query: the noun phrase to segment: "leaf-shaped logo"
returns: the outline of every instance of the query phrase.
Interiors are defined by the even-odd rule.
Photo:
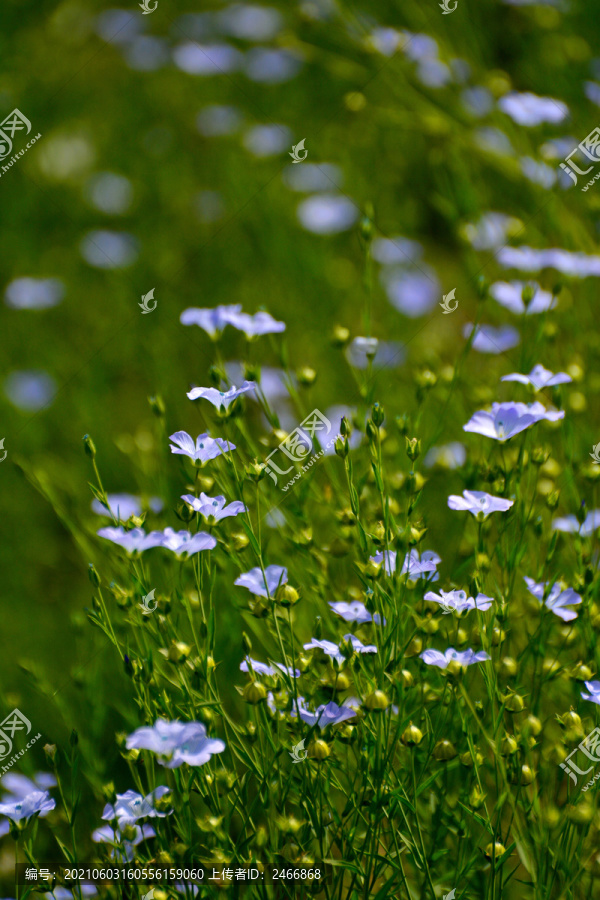
[[[157,608],[158,604],[154,597],[155,589],[152,589],[148,594],[143,597],[142,603],[137,605],[141,608],[144,615],[149,615]],[[152,606],[152,602],[155,604]]]
[[[298,163],[306,159],[307,155],[307,151],[304,146],[306,138],[303,138],[298,144],[293,146],[292,151],[288,153],[292,157],[293,163]],[[302,151],[304,155],[301,155]]]
[[[442,308],[444,314],[448,314],[456,310],[458,306],[458,300],[455,299],[456,288],[453,288],[448,294],[443,296],[443,301],[439,304]],[[449,305],[452,300],[455,300],[454,306]]]
[[[307,758],[307,752],[304,748],[305,741],[303,740],[294,746],[292,752],[290,752],[290,756],[291,756],[294,764],[303,761]]]
[[[142,303],[138,304],[142,310],[142,314],[146,314],[152,312],[157,306],[157,302],[154,298],[154,294],[155,288],[152,288],[146,295],[142,295]],[[152,306],[149,305],[148,301],[151,301],[154,300],[154,302]]]

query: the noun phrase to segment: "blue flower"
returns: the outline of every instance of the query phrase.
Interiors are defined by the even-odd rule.
[[[568,107],[562,102],[550,97],[541,97],[529,92],[520,93],[513,90],[498,100],[498,107],[518,124],[529,127],[534,127],[546,122],[556,124],[562,122],[569,114]]]
[[[229,451],[237,449],[234,444],[222,438],[212,438],[208,433],[204,433],[198,436],[195,442],[187,432],[179,431],[170,436],[169,440],[174,443],[169,446],[173,454],[185,455],[195,461],[200,461],[203,465],[207,462]]]
[[[274,676],[278,674],[278,670],[286,674],[290,677],[299,678],[301,674],[300,670],[288,667],[281,663],[276,663],[272,666],[266,664],[252,659],[247,655],[240,665],[240,670],[244,672],[251,672],[258,674],[269,676]]]
[[[509,402],[505,403],[493,403],[491,411],[481,410],[476,412],[469,421],[463,427],[464,431],[480,434],[502,442],[506,441],[522,431],[542,420],[555,421],[564,418],[564,411],[558,411],[546,410],[541,403],[537,402],[526,404],[518,402]]]
[[[98,530],[97,535],[111,541],[122,547],[128,554],[141,553],[147,550],[161,545],[163,538],[162,532],[151,532],[148,536],[142,528],[135,528],[129,531],[121,526],[116,527],[110,526]]]
[[[533,386],[536,392],[548,387],[552,387],[561,384],[572,382],[572,378],[568,374],[560,372],[554,375],[550,370],[545,369],[541,364],[534,366],[529,375],[525,375],[518,373],[513,373],[502,377],[501,381],[506,382],[515,381],[527,385]]]
[[[212,498],[201,492],[199,499],[189,494],[180,497],[197,512],[201,514],[205,521],[212,524],[217,522],[227,517],[231,517],[247,511],[247,509],[241,501],[234,501],[225,507],[225,497],[223,496]]]
[[[92,501],[91,508],[97,515],[110,516],[115,519],[125,522],[132,516],[141,516],[144,506],[140,498],[129,494],[107,494],[108,507],[96,498]],[[161,511],[163,504],[161,499],[153,496],[149,501],[148,505],[151,510],[157,513]]]
[[[567,622],[577,618],[577,612],[565,608],[566,606],[579,605],[582,601],[581,596],[571,588],[564,589],[560,583],[554,583],[544,602],[544,596],[548,587],[548,583],[537,583],[532,579],[524,576],[524,580],[530,593],[537,599],[540,605],[544,605],[549,609],[563,621]]]
[[[43,791],[35,790],[23,796],[17,796],[7,802],[0,803],[0,815],[5,816],[14,822],[25,821],[29,820],[34,815],[38,814],[42,817],[46,815],[56,807],[56,802],[50,795],[48,791]]]
[[[466,461],[466,448],[461,442],[450,442],[449,444],[431,447],[424,459],[424,467],[431,468],[435,466],[447,469],[454,470],[462,467]]]
[[[405,557],[400,575],[408,574],[408,580],[415,581],[422,577],[429,581],[438,581],[437,567],[442,559],[433,551],[424,551],[420,556],[416,549],[412,549]],[[385,559],[385,573],[392,576],[396,570],[397,555],[395,551],[380,551],[369,559],[380,565]]]
[[[586,681],[585,684],[586,688],[591,692],[588,694],[581,692],[581,697],[584,699],[600,705],[600,681]]]
[[[247,338],[251,338],[264,335],[270,333],[280,333],[285,331],[286,327],[285,323],[275,320],[268,312],[261,311],[253,315],[241,312],[232,313],[228,315],[228,323],[238,330],[244,332]]]
[[[23,798],[32,793],[38,791],[46,791],[53,787],[57,784],[56,778],[50,773],[38,773],[32,780],[20,774],[8,772],[0,780],[0,784],[9,794],[3,796],[2,802],[9,802],[15,798]]]
[[[496,282],[490,286],[489,293],[498,303],[513,313],[519,315],[527,315],[540,314],[556,307],[557,299],[551,292],[542,290],[538,284],[534,282],[530,285],[534,292],[533,297],[526,307],[523,297],[523,290],[526,286],[525,282],[514,281],[512,282]]]
[[[232,402],[244,393],[254,390],[256,386],[255,382],[245,381],[240,388],[233,386],[226,391],[219,391],[215,388],[194,388],[186,394],[189,399],[194,400],[201,398],[206,399],[218,409],[222,408],[227,409]]]
[[[224,741],[207,738],[205,726],[198,722],[167,721],[159,718],[154,725],[141,727],[128,736],[126,742],[127,749],[146,749],[158,754],[158,763],[169,768],[176,768],[185,763],[191,766],[201,766],[208,762],[213,754],[225,751]]]
[[[339,602],[330,602],[329,604],[332,610],[343,619],[348,622],[367,623],[373,621],[379,625],[381,621],[380,615],[376,613],[373,615],[367,610],[365,605],[359,601],[348,602]],[[386,623],[384,618],[383,622]]]
[[[324,640],[318,640],[313,638],[310,642],[304,644],[304,649],[309,650],[320,649],[327,655],[336,660],[339,664],[343,663],[346,657],[341,653],[339,646],[330,641]],[[362,654],[367,653],[378,653],[376,645],[363,645],[361,641],[352,634],[346,634],[342,640],[350,642],[353,648],[354,652]]]
[[[253,595],[263,597],[272,596],[280,585],[287,583],[288,575],[286,567],[275,565],[266,566],[264,577],[260,567],[256,567],[249,571],[239,576],[234,583],[237,586],[241,586],[247,588]]]
[[[111,852],[111,857],[120,861],[131,861],[135,854],[134,847],[144,840],[157,836],[154,830],[150,825],[135,825],[135,834],[133,838],[124,839],[119,829],[113,829],[110,825],[105,825],[95,830],[92,834],[92,840],[95,842],[105,842],[113,845],[114,849]]]
[[[475,334],[472,344],[472,348],[478,352],[490,354],[497,354],[502,353],[518,345],[520,341],[520,336],[518,331],[510,325],[502,326],[498,328],[488,325],[481,325],[473,326],[470,322],[464,326],[463,332],[464,338],[469,338],[475,326]]]
[[[117,819],[119,830],[128,825],[135,825],[138,819],[146,817],[163,817],[167,816],[167,811],[158,811],[155,807],[155,802],[171,791],[167,786],[159,786],[145,797],[131,789],[122,794],[116,794],[116,805],[106,804],[101,819],[108,820]],[[170,809],[169,814],[174,811]]]
[[[489,514],[498,511],[506,511],[513,506],[514,501],[508,500],[491,495],[485,492],[465,490],[462,496],[452,495],[448,496],[448,507],[453,510],[468,511],[478,518],[486,519]]]
[[[315,195],[305,200],[298,206],[297,215],[301,225],[308,231],[321,235],[336,234],[350,229],[358,217],[359,210],[356,204],[342,195],[331,193],[324,193]]]
[[[52,278],[46,279],[23,277],[11,281],[5,290],[5,302],[7,306],[16,309],[42,309],[52,307],[60,303],[64,294],[64,286],[62,281]]]
[[[489,660],[490,656],[484,651],[480,651],[476,653],[471,649],[460,652],[451,647],[443,653],[433,649],[424,650],[419,657],[428,665],[435,666],[444,669],[453,661],[458,661],[462,666],[466,667],[475,663]]]
[[[430,602],[434,602],[445,608],[447,611],[454,610],[459,613],[476,609],[483,611],[488,610],[493,602],[493,599],[479,592],[476,598],[469,597],[464,590],[454,590],[447,593],[440,589],[439,594],[429,591],[424,595],[424,599]]]
[[[553,520],[552,524],[552,528],[561,532],[576,533],[583,537],[591,537],[597,529],[600,528],[600,509],[590,511],[581,525],[576,516],[570,515],[566,517]]]
[[[216,546],[217,542],[213,536],[203,532],[198,532],[194,534],[184,530],[176,532],[173,529],[168,527],[162,532],[151,532],[149,538],[155,536],[157,540],[160,539],[160,543],[156,545],[173,551],[178,556],[186,555],[188,557],[205,550],[211,550]]]
[[[356,713],[354,709],[344,706],[339,706],[333,701],[321,705],[312,713],[307,707],[304,698],[299,696],[297,702],[293,704],[293,708],[290,715],[294,717],[300,717],[304,722],[310,726],[318,725],[322,730],[328,726],[338,724],[351,718],[355,717]]]

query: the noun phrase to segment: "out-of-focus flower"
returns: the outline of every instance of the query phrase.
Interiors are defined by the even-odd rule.
[[[546,122],[556,124],[562,122],[569,114],[568,107],[560,101],[550,97],[541,97],[529,92],[520,93],[513,90],[498,100],[498,107],[509,116],[518,124],[529,127],[534,127]]]
[[[490,514],[497,511],[506,511],[512,507],[514,501],[508,500],[491,495],[485,492],[464,490],[462,496],[452,495],[448,496],[448,507],[453,510],[464,511],[469,511],[475,516],[483,515],[484,520]]]
[[[381,619],[378,613],[373,615],[367,610],[365,605],[359,601],[348,602],[330,602],[329,604],[332,610],[343,619],[348,622],[367,623],[373,621],[377,624],[380,624]]]
[[[126,749],[147,749],[158,755],[158,763],[169,768],[176,768],[185,763],[191,766],[201,766],[208,762],[213,754],[225,751],[225,743],[218,739],[211,739],[207,737],[205,725],[198,722],[167,721],[159,718],[154,725],[141,727],[126,738]]]
[[[251,128],[244,133],[242,140],[244,147],[254,156],[258,158],[263,158],[279,154],[291,144],[292,136],[292,132],[286,126],[279,124],[271,125],[258,125]]]
[[[490,286],[489,291],[491,296],[501,305],[517,315],[531,315],[545,312],[556,307],[558,301],[551,292],[542,290],[535,282],[528,286],[525,282],[515,281],[511,282],[496,282]],[[527,306],[523,300],[523,289],[528,287],[533,290],[533,297]]]
[[[428,581],[438,581],[437,565],[441,562],[441,558],[433,551],[423,551],[421,556],[416,549],[412,549],[406,556],[403,563],[401,574],[408,574],[409,580],[416,580],[424,576]],[[378,564],[385,562],[385,573],[392,576],[396,570],[397,555],[395,551],[379,551],[369,559]]]
[[[419,270],[392,268],[386,268],[382,270],[380,277],[392,306],[409,318],[415,318],[425,315],[435,307],[439,299],[441,287],[434,270],[427,266],[420,266]]]
[[[209,433],[204,433],[198,436],[195,442],[189,434],[183,431],[179,431],[170,436],[169,440],[173,442],[170,446],[171,452],[175,454],[185,455],[195,461],[199,461],[203,464],[229,451],[236,449],[236,445],[222,438],[212,438]]]
[[[111,852],[111,857],[119,861],[131,861],[135,854],[134,847],[143,841],[156,836],[156,833],[152,827],[148,825],[141,826],[137,825],[131,826],[135,831],[133,838],[129,838],[125,839],[118,828],[115,830],[110,825],[105,825],[95,830],[92,834],[92,841],[100,843],[108,843],[116,846]]]
[[[255,47],[247,52],[245,59],[245,74],[250,80],[261,83],[282,83],[294,78],[302,66],[302,62],[297,52],[293,53],[287,50],[261,47]]]
[[[141,528],[137,528],[127,531],[122,526],[114,527],[101,528],[97,533],[100,537],[107,539],[120,546],[129,554],[145,552],[144,551],[161,545],[163,537],[162,532],[152,532],[148,534]]]
[[[470,323],[466,323],[463,329],[463,334],[465,338],[469,338],[475,327],[475,335],[472,342],[472,348],[478,352],[490,354],[497,354],[502,353],[518,345],[520,341],[520,336],[518,331],[511,326],[506,325],[496,328],[489,325],[480,325],[474,326]]]
[[[106,804],[102,816],[103,821],[117,819],[119,830],[128,825],[135,825],[138,819],[146,817],[166,817],[167,811],[156,810],[155,802],[171,791],[167,786],[161,786],[144,796],[132,790],[128,790],[123,794],[116,794],[116,805]],[[174,811],[170,809],[169,814]]]
[[[7,306],[16,309],[43,309],[53,307],[60,303],[64,295],[65,290],[63,282],[58,279],[52,278],[47,279],[23,277],[11,281],[5,290],[5,302]]]
[[[505,267],[531,272],[536,272],[546,268],[553,268],[571,277],[582,278],[600,275],[600,256],[593,256],[582,253],[576,253],[556,248],[544,250],[535,249],[525,246],[518,247],[503,247],[498,253],[496,257],[499,263]]]
[[[144,508],[144,504],[140,498],[136,496],[128,494],[107,494],[108,506],[105,506],[99,499],[94,499],[91,504],[92,511],[99,515],[110,516],[125,523],[132,516],[140,516]],[[163,507],[163,503],[160,498],[154,497],[149,499],[148,506],[153,512],[157,513],[161,511]]]
[[[199,512],[205,520],[210,523],[219,521],[225,518],[234,516],[247,511],[246,506],[240,501],[234,501],[225,506],[226,501],[224,496],[219,496],[215,498],[208,497],[205,493],[201,493],[199,499],[191,495],[182,495],[182,499],[194,509],[194,511]]]
[[[420,657],[426,664],[445,669],[454,661],[465,667],[483,661],[489,660],[490,656],[484,651],[474,652],[471,648],[464,651],[458,651],[451,647],[443,652],[431,649],[426,650],[421,653]]]
[[[304,722],[310,726],[318,725],[322,730],[329,725],[335,725],[354,717],[357,713],[354,709],[344,705],[338,706],[333,700],[327,704],[322,704],[313,712],[309,710],[303,697],[299,696],[297,702],[293,704],[293,708],[290,715],[294,717],[300,717]]]
[[[35,412],[44,408],[52,403],[57,392],[56,384],[53,378],[46,372],[39,370],[25,370],[23,371],[15,371],[9,374],[4,383],[4,392],[11,404],[22,411]]]
[[[177,46],[173,52],[173,58],[176,66],[181,70],[189,74],[203,76],[218,75],[234,70],[239,67],[244,58],[243,54],[228,44],[202,44],[194,42],[186,42]]]
[[[478,433],[502,442],[507,440],[541,420],[556,421],[564,417],[564,411],[546,410],[541,403],[537,402],[529,404],[516,402],[498,403],[493,403],[491,412],[483,410],[477,411],[463,428],[464,431]]]
[[[131,205],[133,194],[132,184],[127,178],[111,172],[103,172],[93,175],[86,186],[86,197],[95,208],[108,215],[121,215],[127,212]]]
[[[452,442],[445,445],[431,447],[427,453],[423,463],[426,468],[430,468],[437,466],[447,469],[454,470],[462,467],[466,461],[467,454],[465,446],[459,442]]]
[[[281,14],[273,8],[241,3],[232,3],[216,14],[216,22],[220,31],[241,40],[256,41],[268,41],[273,39],[282,28],[283,22]]]
[[[253,595],[264,597],[273,596],[279,586],[287,583],[288,577],[287,567],[275,565],[270,565],[265,568],[264,576],[260,567],[256,567],[249,571],[239,576],[234,583],[237,586],[241,586],[247,588]]]
[[[0,780],[0,784],[9,794],[2,796],[2,802],[10,802],[16,798],[22,799],[35,792],[46,791],[53,787],[57,784],[56,778],[51,773],[37,773],[32,780],[20,774],[8,772]]]
[[[415,241],[407,239],[401,236],[394,236],[390,238],[379,238],[373,241],[371,252],[374,259],[383,265],[415,265],[421,258],[423,254],[423,248],[421,244]]]
[[[570,383],[573,379],[568,374],[561,372],[554,374],[549,370],[545,369],[543,365],[539,364],[532,368],[531,372],[527,375],[516,373],[512,373],[501,378],[501,381],[506,382],[512,381],[530,385],[534,387],[537,392],[545,388],[554,386],[565,383]]]
[[[156,545],[172,551],[178,556],[192,556],[201,551],[213,549],[217,544],[216,539],[211,535],[203,532],[199,532],[192,534],[185,530],[176,531],[169,527],[162,532],[158,531],[150,533],[149,538],[153,537],[161,542]]]
[[[571,588],[563,588],[561,584],[557,582],[552,587],[544,602],[544,595],[548,587],[548,583],[537,583],[532,579],[528,577],[523,577],[529,591],[540,603],[544,605],[565,622],[570,621],[577,618],[577,612],[564,608],[568,606],[579,605],[582,601],[581,596]]]
[[[275,320],[268,312],[260,311],[253,315],[241,312],[231,312],[227,314],[227,322],[238,330],[244,332],[247,337],[250,338],[271,333],[280,333],[286,330],[286,323]]]
[[[313,638],[311,641],[303,645],[305,650],[309,650],[320,649],[327,655],[331,657],[341,664],[345,658],[338,645],[328,640],[318,640]],[[362,654],[369,653],[378,653],[376,645],[365,645],[357,638],[353,635],[347,633],[342,640],[351,643],[354,652]]]
[[[247,655],[240,665],[240,670],[246,673],[250,671],[260,675],[273,676],[278,674],[278,670],[286,674],[292,678],[299,678],[301,674],[300,670],[288,667],[281,663],[276,663],[269,665],[252,659]]]
[[[80,253],[89,265],[97,268],[110,270],[129,267],[134,263],[139,254],[139,248],[138,241],[130,234],[105,230],[91,231],[84,237],[80,244]]]
[[[489,609],[494,599],[480,593],[475,598],[469,597],[464,590],[454,590],[447,593],[440,589],[439,594],[429,591],[424,596],[424,600],[437,603],[448,610],[454,610],[460,613],[465,611],[469,611],[475,609],[482,611]]]
[[[202,136],[209,137],[225,136],[235,133],[239,128],[243,118],[241,113],[235,107],[223,105],[210,105],[201,110],[196,120],[197,127]]]
[[[406,354],[402,346],[396,342],[383,342],[376,339],[358,336],[345,349],[344,353],[350,365],[359,369],[366,369],[370,359],[375,367],[382,368],[396,368],[404,362]]]
[[[557,182],[557,177],[556,170],[544,163],[536,160],[530,157],[523,157],[520,161],[521,170],[527,179],[531,182],[547,189],[551,188]]]
[[[586,687],[590,693],[581,692],[581,697],[584,699],[600,705],[600,681],[586,681],[585,684]]]
[[[552,528],[561,532],[576,533],[583,537],[589,537],[593,535],[596,530],[600,528],[600,508],[589,512],[582,524],[575,515],[571,515],[553,520],[552,524]]]
[[[297,216],[301,225],[307,230],[320,235],[335,234],[345,231],[352,227],[359,215],[359,209],[357,205],[342,195],[324,193],[313,196],[303,201],[298,207]]]
[[[225,327],[230,321],[229,317],[233,314],[239,314],[242,308],[241,304],[235,304],[231,305],[222,305],[212,308],[188,308],[181,313],[180,322],[185,325],[197,325],[207,332],[211,338],[215,338]]]
[[[291,190],[297,192],[309,192],[330,191],[334,189],[341,190],[343,183],[343,172],[338,166],[328,163],[311,164],[313,163],[305,163],[301,166],[291,163],[283,172],[283,183]]]
[[[225,392],[219,391],[215,388],[194,388],[186,395],[191,401],[200,398],[206,399],[218,409],[224,407],[226,410],[232,402],[240,396],[249,391],[253,391],[256,386],[255,382],[246,381],[238,388],[234,385]]]
[[[520,220],[499,212],[490,211],[483,214],[476,223],[467,223],[462,229],[464,236],[476,250],[492,250],[503,247],[508,236],[517,232],[521,228],[522,224]]]

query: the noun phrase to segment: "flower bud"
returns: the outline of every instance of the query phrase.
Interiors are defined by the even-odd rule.
[[[567,817],[574,825],[587,825],[592,821],[594,814],[594,809],[591,803],[585,802],[580,802],[576,805],[571,807],[567,807]]]
[[[530,713],[523,724],[523,732],[526,734],[530,734],[534,736],[538,736],[542,730],[542,725],[541,721],[537,717]]]
[[[432,754],[435,759],[439,761],[449,761],[456,757],[457,753],[455,748],[451,742],[446,739],[442,739],[436,743],[433,749]]]
[[[502,740],[500,746],[500,752],[502,756],[508,756],[513,754],[517,752],[518,748],[518,744],[516,740],[513,735],[506,734]]]
[[[173,641],[168,652],[168,657],[171,662],[176,663],[183,663],[187,658],[191,652],[191,646],[183,642]]]
[[[253,482],[257,483],[263,479],[266,473],[265,466],[256,459],[255,459],[245,467],[245,473],[247,478]]]
[[[334,448],[336,455],[344,460],[348,456],[349,452],[349,444],[347,438],[338,437],[335,441]]]
[[[299,593],[295,588],[288,584],[283,584],[277,589],[275,595],[275,601],[283,607],[288,608],[296,604],[299,599]]]
[[[385,417],[383,407],[377,402],[373,404],[372,411],[372,420],[375,426],[378,428],[382,425]]]
[[[365,699],[365,707],[371,711],[382,711],[387,710],[390,704],[387,696],[382,690],[376,690]]]
[[[488,844],[484,852],[487,859],[490,860],[495,859],[496,862],[506,851],[506,849],[503,844],[498,842]]]
[[[407,648],[405,652],[405,657],[412,657],[418,655],[422,651],[423,645],[422,640],[420,636],[415,636],[411,641]]]
[[[517,663],[515,659],[506,655],[501,661],[500,665],[499,674],[505,678],[512,677],[516,676],[518,669]]]
[[[402,743],[407,746],[417,746],[423,740],[423,734],[419,728],[415,726],[411,722],[404,731],[401,737]]]
[[[164,418],[166,410],[163,399],[160,395],[156,395],[148,397],[148,401],[151,409],[154,415],[158,418]]]
[[[315,370],[309,367],[302,367],[297,370],[296,374],[298,381],[298,383],[304,386],[311,386],[314,382],[316,380],[317,374]]]
[[[481,791],[476,784],[472,789],[469,795],[469,802],[470,806],[474,809],[479,809],[483,804],[485,800],[486,795]]]
[[[307,756],[318,761],[323,761],[329,757],[331,752],[328,744],[324,740],[318,739],[310,744],[307,751]]]
[[[421,447],[420,440],[414,437],[414,438],[409,439],[407,435],[405,438],[406,444],[406,453],[409,459],[414,462],[419,456],[421,451]]]
[[[521,695],[515,693],[508,696],[505,701],[505,709],[510,712],[515,713],[523,711],[524,707],[524,701]]]
[[[101,583],[100,578],[94,565],[91,562],[88,567],[88,574],[90,581],[94,587],[99,588]]]
[[[400,674],[401,683],[404,688],[410,688],[414,683],[414,678],[411,672],[407,669],[403,669]]]
[[[233,546],[236,551],[240,552],[248,546],[249,542],[249,538],[245,533],[241,532],[236,532],[231,535],[231,541]]]
[[[57,750],[57,746],[54,744],[46,744],[43,748],[46,758],[51,767],[54,769]]]
[[[579,681],[589,681],[593,679],[593,673],[591,668],[587,665],[583,664],[583,662],[579,662],[571,672],[571,677]]]
[[[91,437],[87,434],[83,436],[84,451],[90,458],[94,459],[96,455],[96,448],[94,443]]]
[[[350,333],[349,329],[338,324],[334,329],[331,338],[331,342],[334,347],[343,348],[350,341]]]
[[[546,498],[546,504],[549,509],[553,511],[558,507],[560,496],[560,491],[554,490],[549,493]]]
[[[245,702],[256,705],[265,700],[267,696],[267,691],[263,684],[257,681],[253,681],[248,683],[244,689],[242,695]]]

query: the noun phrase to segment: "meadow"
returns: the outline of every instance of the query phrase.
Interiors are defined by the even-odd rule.
[[[2,623],[0,738],[0,895],[6,898],[246,897],[348,900],[577,900],[600,898],[599,561],[600,398],[598,306],[600,199],[600,28],[589,0],[487,0],[229,3],[155,0],[116,9],[105,2],[6,0],[1,12],[0,197],[2,201],[0,432]]]

